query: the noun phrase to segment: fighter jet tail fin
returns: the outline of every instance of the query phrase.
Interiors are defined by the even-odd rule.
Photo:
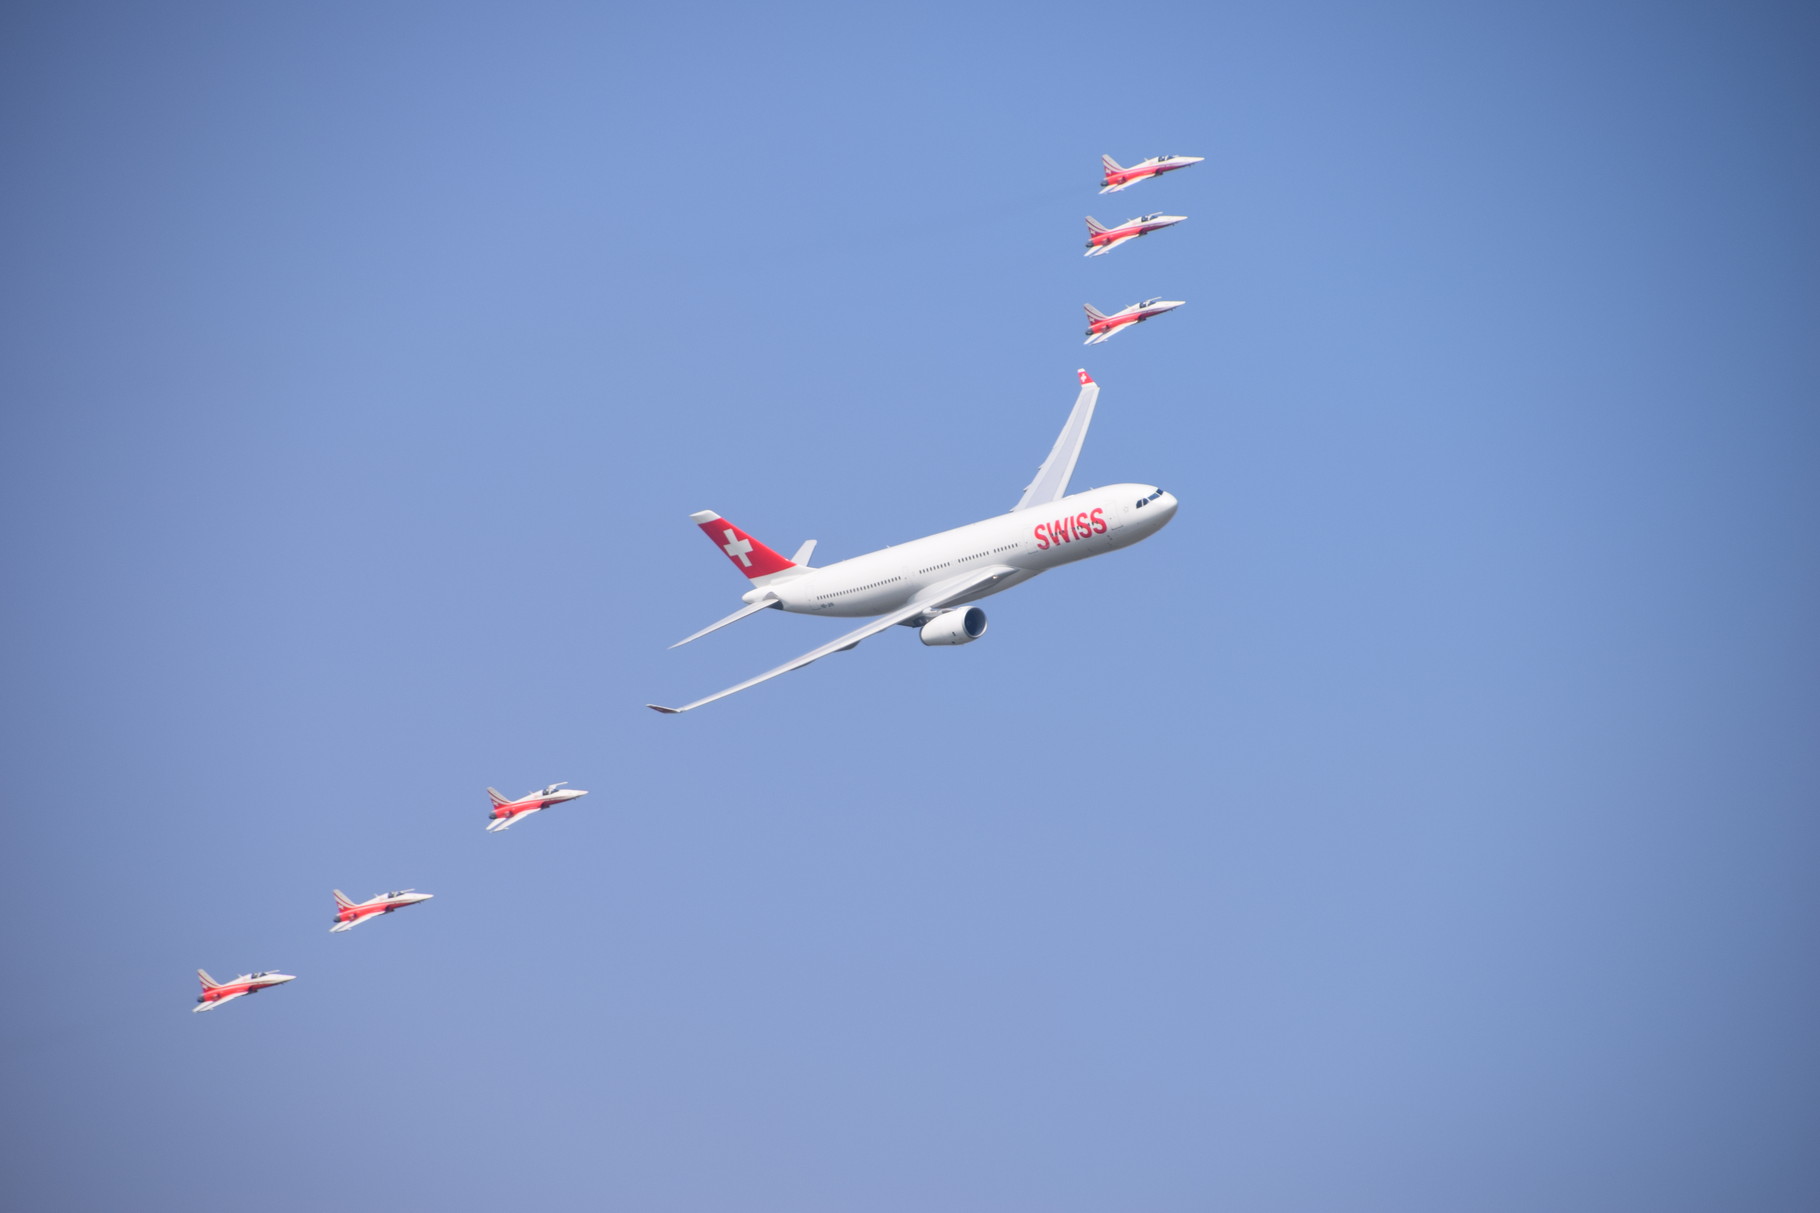
[[[493,787],[487,787],[487,792],[494,805],[503,805],[511,803],[508,798]]]
[[[783,576],[795,576],[808,571],[795,561],[787,559],[713,511],[699,511],[690,515],[690,520],[725,553],[739,571],[756,585],[764,585]]]
[[[1122,172],[1124,167],[1120,165],[1108,155],[1102,155],[1102,163],[1104,168],[1109,172]]]
[[[205,970],[199,969],[197,970],[203,989],[209,989],[219,988],[220,984],[213,979]]]
[[[1101,311],[1090,304],[1083,304],[1084,310],[1088,318],[1093,321],[1104,320],[1108,318],[1106,314]]]
[[[343,893],[338,888],[331,891],[339,906],[346,908],[352,908],[355,904]]]
[[[1086,224],[1090,233],[1096,234],[1103,233],[1109,230],[1106,226],[1090,215],[1085,217]]]

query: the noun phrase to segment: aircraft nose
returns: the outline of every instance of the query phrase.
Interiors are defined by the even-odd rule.
[[[1154,504],[1155,508],[1160,511],[1161,523],[1158,525],[1166,524],[1175,514],[1178,504],[1177,498],[1172,494],[1165,492]]]

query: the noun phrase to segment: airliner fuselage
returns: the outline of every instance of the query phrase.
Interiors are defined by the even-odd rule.
[[[790,576],[771,579],[743,596],[748,603],[770,595],[788,612],[848,617],[877,616],[909,604],[921,593],[974,568],[1004,564],[1015,573],[958,601],[971,602],[1021,584],[1044,571],[1135,543],[1162,528],[1176,512],[1176,498],[1149,485],[1121,484],[1093,489]]]

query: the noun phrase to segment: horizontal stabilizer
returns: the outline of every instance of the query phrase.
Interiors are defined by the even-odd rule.
[[[780,608],[781,604],[774,598],[767,598],[758,602],[750,604],[724,618],[673,644],[670,648],[680,647],[712,632],[768,608]]]

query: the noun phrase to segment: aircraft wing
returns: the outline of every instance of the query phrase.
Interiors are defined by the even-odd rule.
[[[970,596],[1018,571],[1008,566],[994,565],[973,571],[956,580],[935,587],[923,598],[871,621],[863,626],[784,664],[729,688],[677,708],[651,704],[645,705],[663,714],[680,714],[733,694],[838,652],[855,646],[865,639],[931,610],[938,610]]]
[[[1070,414],[1051,451],[1013,510],[1017,510],[1054,501],[1065,495],[1091,420],[1100,389],[1084,369],[1078,373],[1081,383],[1081,391]]]
[[[233,1000],[246,996],[251,991],[241,990],[203,1004],[198,1005],[197,1010],[211,1010]]]

